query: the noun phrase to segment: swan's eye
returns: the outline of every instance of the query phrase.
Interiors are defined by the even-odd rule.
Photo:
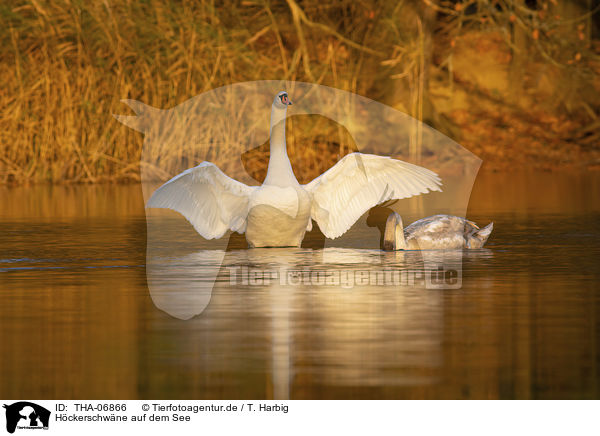
[[[283,96],[282,94],[280,98],[282,102],[282,103],[287,104],[288,100],[288,99],[287,95],[283,94]]]

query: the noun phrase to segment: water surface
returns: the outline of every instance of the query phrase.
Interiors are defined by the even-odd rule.
[[[182,399],[315,398],[599,398],[600,272],[600,177],[596,174],[482,174],[478,177],[470,202],[468,217],[485,226],[492,219],[496,227],[485,250],[460,255],[462,285],[460,289],[430,289],[419,281],[397,285],[308,285],[301,278],[289,285],[251,275],[252,271],[332,271],[367,274],[385,267],[408,270],[428,260],[420,256],[341,248],[251,250],[230,245],[204,312],[188,320],[177,319],[156,306],[176,310],[195,304],[195,300],[174,300],[169,293],[161,300],[149,292],[146,270],[147,226],[139,185],[0,188],[0,398],[178,398]],[[181,292],[202,282],[202,270],[211,262],[192,233],[179,247],[186,253],[173,259]],[[240,274],[234,284],[230,274],[234,271]]]

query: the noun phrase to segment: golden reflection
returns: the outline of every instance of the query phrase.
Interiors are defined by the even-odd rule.
[[[470,214],[493,219],[497,227],[486,249],[462,253],[382,253],[376,249],[330,248],[318,249],[238,249],[221,240],[222,248],[211,251],[184,220],[180,227],[168,225],[160,238],[148,239],[139,186],[1,188],[6,203],[0,214],[0,340],[2,392],[6,398],[255,398],[598,398],[598,369],[597,238],[590,229],[598,228],[598,197],[591,197],[598,180],[587,173],[578,178],[570,175],[540,175],[541,185],[521,176],[483,175],[473,193],[481,207]],[[422,276],[406,274],[430,268],[460,266],[460,289],[433,289]],[[153,293],[162,283],[154,281],[152,260],[173,292]],[[219,264],[207,306],[206,282],[207,271]],[[406,281],[388,282],[382,270],[405,272]],[[503,209],[498,202],[511,200],[511,209]],[[166,214],[156,222],[180,218]],[[577,186],[583,189],[565,192],[565,186]],[[531,201],[538,209],[524,208]]]

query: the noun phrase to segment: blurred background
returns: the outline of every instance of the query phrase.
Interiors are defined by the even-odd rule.
[[[351,91],[397,108],[445,133],[484,160],[484,168],[503,171],[517,168],[562,169],[600,168],[600,17],[598,0],[485,0],[323,1],[309,0],[263,1],[109,0],[88,2],[79,0],[11,0],[0,5],[0,74],[3,80],[0,95],[0,183],[138,181],[143,136],[119,124],[110,114],[133,112],[119,101],[133,98],[161,109],[171,108],[206,90],[242,81],[280,79],[317,83]],[[327,149],[339,147],[333,161],[353,147],[344,146],[344,133],[323,119],[324,141]]]

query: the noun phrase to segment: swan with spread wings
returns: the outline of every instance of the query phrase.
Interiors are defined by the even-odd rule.
[[[317,223],[322,233],[328,238],[336,238],[342,235],[369,209],[388,200],[405,198],[433,191],[440,191],[441,181],[437,174],[425,168],[395,159],[371,154],[353,153],[345,156],[334,166],[306,185],[300,185],[295,176],[286,150],[285,133],[285,120],[288,106],[292,104],[287,93],[283,91],[277,94],[272,104],[270,136],[270,156],[266,178],[261,186],[249,186],[227,176],[213,163],[205,162],[174,177],[155,191],[145,207],[172,209],[182,214],[194,227],[201,236],[207,239],[221,238],[228,230],[244,233],[250,247],[300,247],[306,231],[312,230],[312,219]]]

